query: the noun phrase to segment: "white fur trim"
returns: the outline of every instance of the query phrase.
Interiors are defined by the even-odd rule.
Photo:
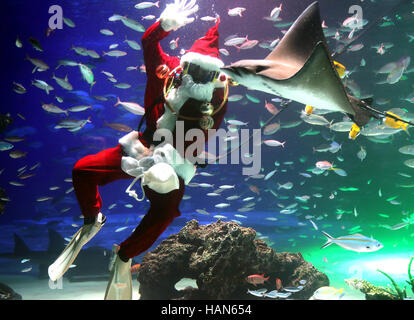
[[[126,173],[132,176],[137,177],[143,174],[143,170],[139,165],[139,161],[136,159],[129,156],[123,156],[121,160],[121,169]]]
[[[196,171],[196,167],[190,162],[186,159],[181,157],[178,151],[170,144],[166,143],[167,144],[162,144],[158,146],[154,149],[154,156],[158,156],[162,158],[164,162],[165,162],[172,166],[174,170],[184,181],[186,185],[191,181],[194,176]]]
[[[166,129],[170,131],[173,131],[175,127],[176,123],[176,122],[178,119],[176,115],[172,113],[170,109],[166,106],[165,105],[165,110],[163,115],[157,120],[157,129]]]
[[[163,194],[167,193],[174,190],[179,189],[179,182],[178,177],[172,166],[166,163],[157,163],[144,173],[142,180],[142,186],[146,185],[150,188],[158,193]]]
[[[189,62],[194,63],[198,65],[207,70],[216,71],[220,71],[220,68],[224,66],[224,62],[217,58],[206,55],[203,55],[196,52],[188,52],[182,56],[180,60],[181,64],[185,62]]]
[[[191,181],[195,174],[196,168],[194,165],[187,160],[183,158],[171,144],[161,144],[154,149],[145,147],[139,140],[137,131],[132,131],[120,139],[119,142],[122,147],[122,150],[127,154],[121,158],[121,169],[132,176],[138,177],[148,170],[153,167],[155,162],[161,162],[169,164],[174,169],[175,173],[183,179],[186,185]],[[148,159],[148,157],[152,158],[154,160]]]
[[[122,147],[123,150],[127,155],[139,160],[143,157],[150,155],[150,149],[144,146],[138,138],[139,136],[137,131],[131,131],[131,132],[122,137],[118,142]]]

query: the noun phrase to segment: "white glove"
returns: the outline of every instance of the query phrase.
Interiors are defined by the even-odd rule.
[[[196,5],[196,0],[174,0],[174,3],[170,4],[167,4],[166,9],[162,13],[159,19],[161,23],[161,27],[167,32],[173,30],[175,31],[185,25],[194,21],[194,18],[190,18],[188,17],[198,11],[198,5]]]

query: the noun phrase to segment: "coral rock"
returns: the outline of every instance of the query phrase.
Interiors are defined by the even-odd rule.
[[[171,235],[152,251],[148,252],[143,258],[138,276],[141,299],[258,299],[247,293],[248,289],[266,288],[270,291],[276,288],[275,278],[280,278],[284,287],[294,287],[300,285],[299,280],[307,280],[302,290],[291,295],[291,299],[307,299],[312,296],[313,292],[320,287],[329,285],[329,281],[326,275],[320,272],[309,263],[305,261],[300,253],[277,253],[262,240],[255,240],[256,232],[251,228],[242,227],[233,222],[223,222],[219,220],[215,223],[200,226],[197,220],[190,220],[178,234]],[[174,286],[182,278],[196,279],[198,289],[186,289],[178,291]],[[262,285],[254,286],[246,281],[246,276],[263,273],[270,278]]]
[[[8,286],[2,283],[0,283],[0,300],[22,300],[22,296],[19,294],[18,294],[12,289]]]
[[[391,294],[384,289],[384,288],[376,286],[365,280],[357,279],[346,279],[345,282],[351,287],[364,293],[365,295],[366,300],[398,300],[399,298]]]

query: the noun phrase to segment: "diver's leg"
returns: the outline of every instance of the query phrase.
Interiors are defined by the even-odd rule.
[[[98,187],[120,179],[131,179],[132,177],[121,170],[122,150],[120,144],[117,147],[104,150],[94,155],[88,155],[78,161],[73,168],[72,177],[74,190],[82,213],[85,219],[85,223],[91,223],[101,210],[102,202],[99,192]]]
[[[166,194],[161,194],[154,191],[146,186],[144,188],[145,194],[150,202],[150,207],[147,213],[141,221],[130,237],[120,244],[119,256],[126,258],[131,258],[140,254],[151,247],[153,244],[175,218],[180,216],[179,205],[184,195],[184,183],[183,179],[179,177],[180,188],[172,191]]]
[[[119,179],[133,178],[121,170],[120,166],[122,155],[121,146],[113,148],[104,150],[95,155],[86,156],[76,163],[73,170],[73,183],[75,192],[84,217],[84,226],[77,232],[61,254],[52,265],[49,266],[48,271],[50,279],[54,281],[62,277],[76,258],[82,248],[102,227],[106,220],[106,218],[100,211],[102,203],[97,187]]]
[[[183,179],[179,178],[180,188],[165,194],[160,194],[145,186],[144,189],[146,195],[150,202],[150,206],[149,210],[140,223],[129,238],[122,242],[120,246],[114,245],[113,254],[113,262],[111,268],[111,277],[106,290],[105,297],[106,300],[117,299],[132,299],[132,279],[130,270],[131,264],[131,258],[138,255],[151,247],[152,245],[176,217],[180,216],[179,205],[184,194],[184,183]]]

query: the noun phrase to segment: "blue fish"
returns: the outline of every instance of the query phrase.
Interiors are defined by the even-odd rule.
[[[0,151],[6,151],[12,149],[14,147],[13,144],[3,141],[0,141]]]

